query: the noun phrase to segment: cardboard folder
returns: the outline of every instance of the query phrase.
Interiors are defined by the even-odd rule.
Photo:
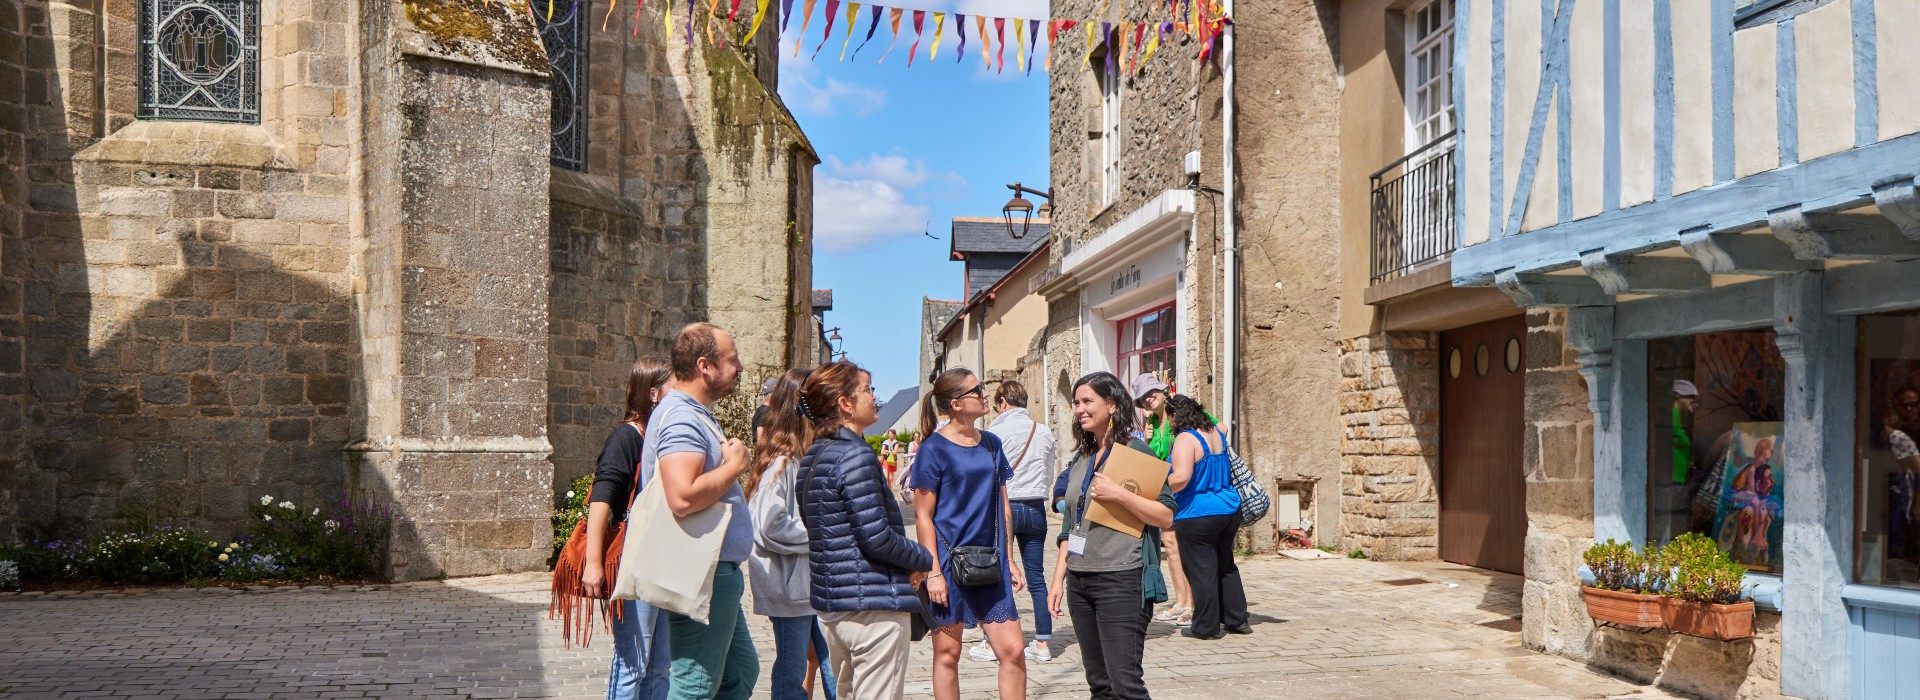
[[[1170,474],[1169,463],[1122,445],[1115,445],[1101,472],[1128,490],[1152,500],[1157,499]],[[1088,520],[1135,537],[1142,536],[1144,524],[1131,510],[1119,505],[1109,508],[1105,502],[1090,498],[1085,514]]]

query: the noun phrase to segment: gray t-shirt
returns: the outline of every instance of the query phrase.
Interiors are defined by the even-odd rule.
[[[1141,568],[1144,564],[1141,539],[1090,521],[1084,521],[1082,525],[1088,538],[1082,555],[1069,554],[1067,558],[1067,570],[1088,573],[1115,572]],[[1077,456],[1070,465],[1067,476],[1062,541],[1063,549],[1067,533],[1071,532],[1082,511],[1083,498],[1087,498],[1088,471],[1093,461],[1084,456]],[[1169,487],[1164,484],[1156,499],[1171,509],[1176,505]],[[1134,438],[1126,446],[1149,456],[1153,455],[1150,447],[1143,441]]]
[[[704,473],[716,469],[722,462],[722,447],[724,439],[715,419],[708,408],[680,390],[671,390],[657,405],[649,421],[643,450],[641,479],[643,484],[651,480],[661,457],[681,453],[696,452],[705,455]],[[723,540],[719,561],[737,563],[747,561],[753,546],[753,524],[741,486],[735,481],[723,495],[720,502],[733,505],[733,513]]]

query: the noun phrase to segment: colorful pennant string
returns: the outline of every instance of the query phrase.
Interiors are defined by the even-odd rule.
[[[997,72],[1004,73],[1004,56],[1006,44],[1005,39],[1005,18],[994,18],[994,23],[996,30],[996,43],[998,47],[996,53],[996,58]]]
[[[956,63],[963,62],[966,54],[966,43],[967,39],[966,26],[966,15],[956,13],[956,26],[959,37],[959,43],[956,49],[957,56]]]
[[[915,32],[915,39],[909,50],[908,66],[911,67],[913,60],[922,37],[926,12],[923,10],[913,10],[913,28]]]
[[[1028,72],[1026,67],[1027,41],[1025,29],[1028,20],[1017,18],[1014,21],[1014,35],[1019,47],[1016,53],[1016,72],[1024,74]]]
[[[937,59],[939,49],[944,35],[944,28],[945,12],[934,11],[935,27],[935,35],[930,47],[929,60]]]
[[[870,9],[870,21],[869,28],[862,44],[856,47],[854,51],[855,59],[860,50],[871,41],[879,25],[880,18],[882,13],[885,8],[874,4]]]
[[[798,56],[808,28],[810,25],[816,0],[805,0],[803,8],[803,19],[800,34],[796,37],[794,49],[794,57]]]
[[[856,2],[849,2],[846,14],[846,31],[841,53],[838,61],[844,62],[847,56],[847,51],[857,23],[857,16],[860,3]]]
[[[812,56],[816,59],[819,52],[830,38],[838,15],[840,0],[828,0],[825,17],[826,21],[825,31],[820,42]]]
[[[758,35],[758,31],[767,14],[769,0],[757,0],[757,9],[748,36],[753,37]]]

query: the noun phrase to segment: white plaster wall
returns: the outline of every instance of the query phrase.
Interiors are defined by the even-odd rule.
[[[1671,3],[1675,94],[1675,122],[1673,194],[1679,194],[1711,185],[1713,180],[1713,136],[1711,3],[1704,0],[1677,0]]]
[[[1461,120],[1465,126],[1463,143],[1466,167],[1460,203],[1464,214],[1462,245],[1472,245],[1485,242],[1489,239],[1489,202],[1491,143],[1491,39],[1491,0],[1470,0],[1467,4],[1468,44],[1465,79],[1465,103]]]
[[[1541,9],[1537,3],[1514,0],[1506,3],[1505,44],[1506,72],[1504,170],[1503,212],[1510,211],[1526,147],[1540,80],[1541,46]],[[1504,227],[1505,220],[1491,222],[1494,227]]]
[[[1776,168],[1779,164],[1778,103],[1776,84],[1777,24],[1765,24],[1736,32],[1734,36],[1735,67],[1734,88],[1735,176],[1742,177]]]
[[[1597,215],[1602,211],[1605,180],[1604,154],[1606,137],[1611,126],[1606,121],[1605,98],[1605,19],[1603,3],[1590,1],[1574,4],[1570,38],[1571,128],[1569,139],[1572,145],[1570,172],[1561,175],[1572,179],[1573,217],[1577,219]]]
[[[1854,147],[1855,115],[1852,26],[1850,0],[1842,0],[1802,14],[1795,22],[1798,143],[1798,156],[1802,162]],[[1901,92],[1911,92],[1911,85],[1901,85]]]
[[[1534,179],[1525,206],[1525,214],[1522,220],[1522,231],[1530,231],[1558,224],[1558,152],[1559,136],[1558,121],[1555,115],[1564,96],[1557,93],[1550,100],[1534,171]]]
[[[1620,35],[1621,207],[1628,207],[1653,200],[1654,190],[1654,123],[1655,100],[1653,0],[1622,0],[1620,10],[1621,31]]]
[[[1876,4],[1877,76],[1879,103],[1879,138],[1884,140],[1920,131],[1920,91],[1912,88],[1920,83],[1920,40],[1915,40],[1916,32],[1920,32],[1920,3],[1913,0],[1878,0]]]

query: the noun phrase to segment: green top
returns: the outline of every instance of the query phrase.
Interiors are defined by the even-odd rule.
[[[1683,425],[1681,406],[1676,402],[1672,410],[1672,436],[1673,450],[1671,479],[1676,484],[1687,484],[1692,458],[1692,442],[1690,434],[1690,426]]]
[[[1152,431],[1148,443],[1153,454],[1159,459],[1164,461],[1169,460],[1175,437],[1171,427],[1171,421],[1162,421],[1158,415],[1149,414],[1147,421]]]

